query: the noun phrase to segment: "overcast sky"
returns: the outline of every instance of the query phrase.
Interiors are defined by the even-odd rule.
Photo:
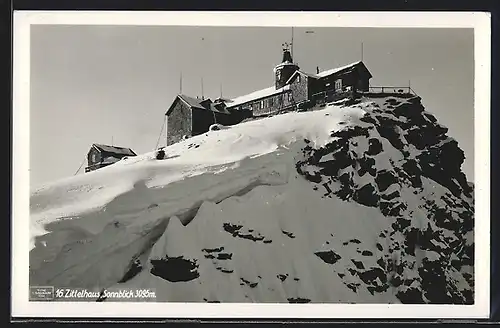
[[[193,96],[201,96],[201,80],[203,76],[205,97],[219,97],[222,84],[223,96],[231,98],[273,85],[273,67],[281,61],[281,44],[291,38],[291,28],[255,28],[140,26],[81,26],[41,25],[31,27],[30,177],[32,187],[75,174],[93,142],[133,148],[136,153],[152,151],[157,143],[165,112],[180,89],[180,75],[182,70],[183,80],[183,93]],[[457,140],[467,156],[463,169],[469,181],[473,181],[473,136],[474,48],[473,29],[408,29],[336,28],[294,28],[294,58],[302,70],[314,73],[317,65],[322,70],[344,65],[360,59],[362,41],[364,62],[373,75],[371,85],[407,86],[410,79],[412,88],[421,96],[426,110],[434,114],[442,124],[449,128],[449,135]]]

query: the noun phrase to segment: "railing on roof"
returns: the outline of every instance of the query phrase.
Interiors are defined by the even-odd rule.
[[[417,96],[416,92],[408,86],[402,87],[386,86],[374,87],[370,86],[368,91],[354,91],[348,87],[341,90],[331,89],[326,90],[312,95],[312,100],[314,103],[319,105],[332,102],[357,95],[378,96],[382,96],[399,95],[405,97],[413,97]]]
[[[381,87],[374,86],[370,86],[368,91],[366,92],[360,92],[361,94],[365,93],[384,94],[405,94],[410,95],[417,96],[416,92],[409,86],[403,86],[405,87],[397,86],[379,86]]]

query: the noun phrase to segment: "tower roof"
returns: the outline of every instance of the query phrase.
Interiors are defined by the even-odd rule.
[[[281,68],[287,66],[292,66],[296,69],[300,68],[299,67],[296,63],[294,63],[292,55],[290,49],[290,44],[286,43],[285,43],[281,46],[283,46],[283,52],[282,59],[281,63],[276,66],[275,66],[274,70],[276,71],[276,69]]]

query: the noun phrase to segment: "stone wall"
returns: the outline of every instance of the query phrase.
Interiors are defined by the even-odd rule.
[[[308,78],[309,77],[298,74],[294,81],[290,84],[290,88],[292,93],[294,102],[296,103],[300,103],[305,101],[308,100]]]
[[[168,116],[167,121],[167,146],[175,143],[181,141],[183,136],[185,135],[190,137],[192,134],[192,113],[190,108],[185,104],[181,101],[177,100],[175,106],[172,110]]]

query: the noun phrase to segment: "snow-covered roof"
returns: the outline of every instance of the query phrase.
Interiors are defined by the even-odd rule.
[[[312,78],[319,78],[315,75],[310,73],[307,73],[301,70],[296,70],[290,77],[286,82],[286,84],[290,83],[290,82],[297,74],[301,74]]]
[[[321,78],[331,75],[350,68],[362,63],[362,61],[357,61],[352,63],[341,67],[335,68],[328,70],[323,71],[315,75],[316,77]]]
[[[232,100],[227,98],[221,97],[219,97],[215,99],[214,102],[214,103],[219,102],[232,102]]]
[[[362,61],[357,61],[350,64],[344,66],[331,69],[323,71],[317,74],[306,73],[306,72],[299,70],[295,71],[286,82],[287,84],[298,74],[306,75],[307,76],[313,78],[319,79],[327,77],[331,75],[354,67],[360,64],[362,64]]]
[[[204,110],[208,110],[219,113],[226,114],[230,113],[218,103],[214,104],[209,98],[205,99],[204,100],[188,96],[183,94],[180,94],[175,97],[181,100],[187,105],[192,108]],[[174,101],[168,110],[167,109],[166,115],[169,115],[169,113],[172,109],[175,103],[175,99]]]
[[[100,144],[93,144],[93,148],[94,147],[101,151],[108,153],[118,154],[123,155],[132,156],[136,156],[135,152],[133,152],[133,150],[129,148],[119,147],[106,145]]]
[[[277,89],[273,86],[263,89],[255,91],[249,94],[245,95],[232,99],[232,102],[226,107],[233,107],[252,101],[278,94],[284,91],[289,90],[289,85],[285,85],[284,87]]]
[[[178,97],[182,100],[189,106],[195,108],[202,109],[206,109],[199,103],[203,100],[198,99],[182,94],[178,95]]]
[[[298,70],[288,79],[287,84],[283,87],[276,90],[274,86],[253,92],[249,94],[232,99],[232,102],[227,107],[233,107],[252,101],[267,97],[272,95],[277,94],[290,89],[288,84],[293,77],[297,74],[302,74],[314,78],[323,78],[342,71],[356,66],[359,64],[362,64],[362,61],[357,61],[348,65],[324,71],[317,74],[313,74]],[[283,63],[279,64],[282,65]]]

